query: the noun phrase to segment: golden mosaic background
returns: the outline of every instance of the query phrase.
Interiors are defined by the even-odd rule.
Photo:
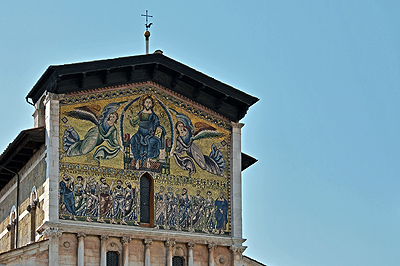
[[[231,128],[228,122],[216,117],[205,111],[155,87],[149,86],[130,87],[78,96],[68,96],[60,100],[60,218],[95,221],[136,225],[140,219],[139,178],[145,173],[149,173],[154,182],[154,226],[161,228],[194,231],[201,231],[209,233],[226,233],[229,229],[228,201],[229,181],[229,153]],[[81,210],[83,205],[88,203],[90,196],[88,190],[89,178],[93,187],[100,187],[104,181],[103,191],[111,197],[104,202],[100,195],[101,191],[92,191],[98,198],[98,209],[103,208],[103,215],[100,210],[91,215]],[[168,191],[175,192],[176,209],[175,214],[180,217],[181,227],[177,216],[176,226],[168,226],[166,210],[171,199],[171,195],[167,195]],[[129,193],[133,194],[135,206],[123,200]],[[131,215],[129,220],[124,218],[132,208],[136,208],[136,215]],[[118,191],[116,184],[119,179],[123,182]],[[132,187],[128,189],[125,181],[129,181]],[[164,212],[164,223],[159,212]],[[182,195],[184,188],[189,196]],[[164,192],[160,193],[160,187],[164,187]],[[190,219],[186,223],[181,219]],[[83,178],[78,182],[78,175]],[[217,211],[224,214],[218,216]],[[193,223],[196,219],[198,226]],[[116,114],[118,119],[114,122]]]

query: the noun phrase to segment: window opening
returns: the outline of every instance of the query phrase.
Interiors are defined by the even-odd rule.
[[[140,222],[143,223],[150,223],[150,202],[151,194],[150,196],[151,188],[151,184],[150,179],[146,176],[145,175],[141,177],[140,184]]]
[[[118,252],[114,251],[108,251],[107,254],[107,261],[106,265],[109,266],[119,266],[119,256]]]
[[[174,256],[172,260],[172,266],[183,266],[183,258],[179,256]]]

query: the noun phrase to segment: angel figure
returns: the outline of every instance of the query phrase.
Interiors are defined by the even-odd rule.
[[[61,154],[60,158],[84,155],[92,151],[95,147],[99,146],[94,153],[93,158],[98,161],[108,159],[114,158],[119,152],[122,149],[117,139],[117,132],[116,123],[118,119],[118,113],[116,112],[122,103],[109,103],[103,110],[98,118],[95,112],[99,110],[99,108],[93,108],[99,106],[83,106],[67,113],[67,115],[75,118],[92,122],[92,123],[96,125],[87,132],[83,139],[81,139],[78,133],[69,125],[65,125],[67,126],[62,139],[64,153]],[[108,146],[101,145],[105,140]]]
[[[176,113],[177,121],[175,127],[178,133],[176,148],[173,153],[173,155],[178,166],[185,170],[189,170],[189,176],[197,171],[194,162],[202,169],[212,174],[222,176],[225,169],[225,160],[222,154],[214,144],[212,144],[209,156],[203,154],[199,146],[194,141],[199,139],[216,137],[223,134],[219,132],[213,127],[203,122],[198,122],[194,125],[199,129],[195,132],[191,120],[185,115],[180,113]],[[186,152],[187,156],[181,156]]]

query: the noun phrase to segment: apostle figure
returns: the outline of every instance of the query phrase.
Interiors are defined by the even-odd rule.
[[[191,199],[186,188],[184,188],[183,187],[181,196],[179,198],[179,228],[182,229],[191,229],[191,220],[192,208]]]
[[[192,225],[193,229],[202,229],[204,222],[203,215],[204,217],[204,198],[200,195],[202,191],[198,190],[196,196],[192,196],[192,204],[193,208],[192,221]]]
[[[110,223],[116,224],[115,218],[116,219],[122,219],[125,213],[125,191],[123,187],[122,186],[122,182],[121,180],[117,180],[116,185],[112,191],[113,199],[113,205],[111,210],[110,213],[111,218]]]
[[[99,213],[99,196],[98,198],[99,190],[99,185],[97,181],[95,180],[93,176],[89,176],[89,181],[86,186],[86,212],[85,210],[86,219],[89,223],[93,221],[92,217],[98,217]]]
[[[167,207],[165,194],[163,185],[161,186],[158,193],[155,194],[156,218],[156,228],[159,229],[160,227],[165,228],[166,222],[166,215]]]
[[[73,176],[66,173],[63,173],[62,177],[63,179],[60,183],[60,204],[62,209],[65,208],[70,214],[70,218],[76,220],[77,220],[76,216],[74,198],[73,190],[74,188],[74,180]]]
[[[171,187],[168,187],[168,192],[166,193],[167,211],[167,229],[170,227],[176,227],[178,230],[179,225],[177,219],[179,218],[178,215],[178,199],[176,194],[177,190],[173,192]]]
[[[113,204],[112,199],[111,193],[114,182],[112,180],[111,187],[108,185],[105,178],[100,178],[100,182],[101,182],[99,190],[100,211],[99,216],[98,222],[105,223],[104,218],[108,213],[111,209]]]
[[[130,181],[125,181],[126,188],[125,189],[125,214],[123,219],[122,219],[120,223],[124,225],[126,225],[128,220],[129,221],[134,221],[134,225],[139,225],[137,221],[137,216],[138,196],[138,185],[139,184],[135,183],[135,187],[132,187]]]
[[[215,200],[215,205],[216,211],[215,209],[216,229],[216,233],[224,234],[228,220],[227,213],[228,215],[228,203],[224,196],[223,192],[221,192],[219,197]]]
[[[212,197],[212,193],[211,191],[207,191],[207,196],[205,200],[204,201],[204,223],[203,232],[207,233],[211,233],[209,232],[215,233],[215,226],[216,222],[215,217],[215,210],[214,201]]]
[[[76,180],[77,182],[74,187],[75,202],[75,206],[76,214],[80,216],[81,216],[85,215],[86,201],[86,192],[85,194],[86,186],[86,177],[84,183],[82,183],[83,179],[83,177],[81,176],[77,176]]]

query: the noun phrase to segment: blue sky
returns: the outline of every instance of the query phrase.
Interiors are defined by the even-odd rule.
[[[1,30],[0,53],[0,116],[3,128],[0,132],[0,151],[4,150],[20,131],[33,126],[33,108],[25,102],[25,96],[49,65],[53,65],[144,54],[144,18],[140,16],[148,9],[152,18],[150,51],[161,48],[165,55],[259,98],[243,120],[243,151],[257,158],[259,162],[243,172],[243,220],[245,244],[249,246],[245,254],[269,266],[298,266],[374,265],[399,266],[400,225],[400,104],[400,30],[400,1],[330,1],[326,0],[290,1],[255,0],[251,1],[224,0],[182,1],[74,1],[11,1],[0,0],[0,24]]]

